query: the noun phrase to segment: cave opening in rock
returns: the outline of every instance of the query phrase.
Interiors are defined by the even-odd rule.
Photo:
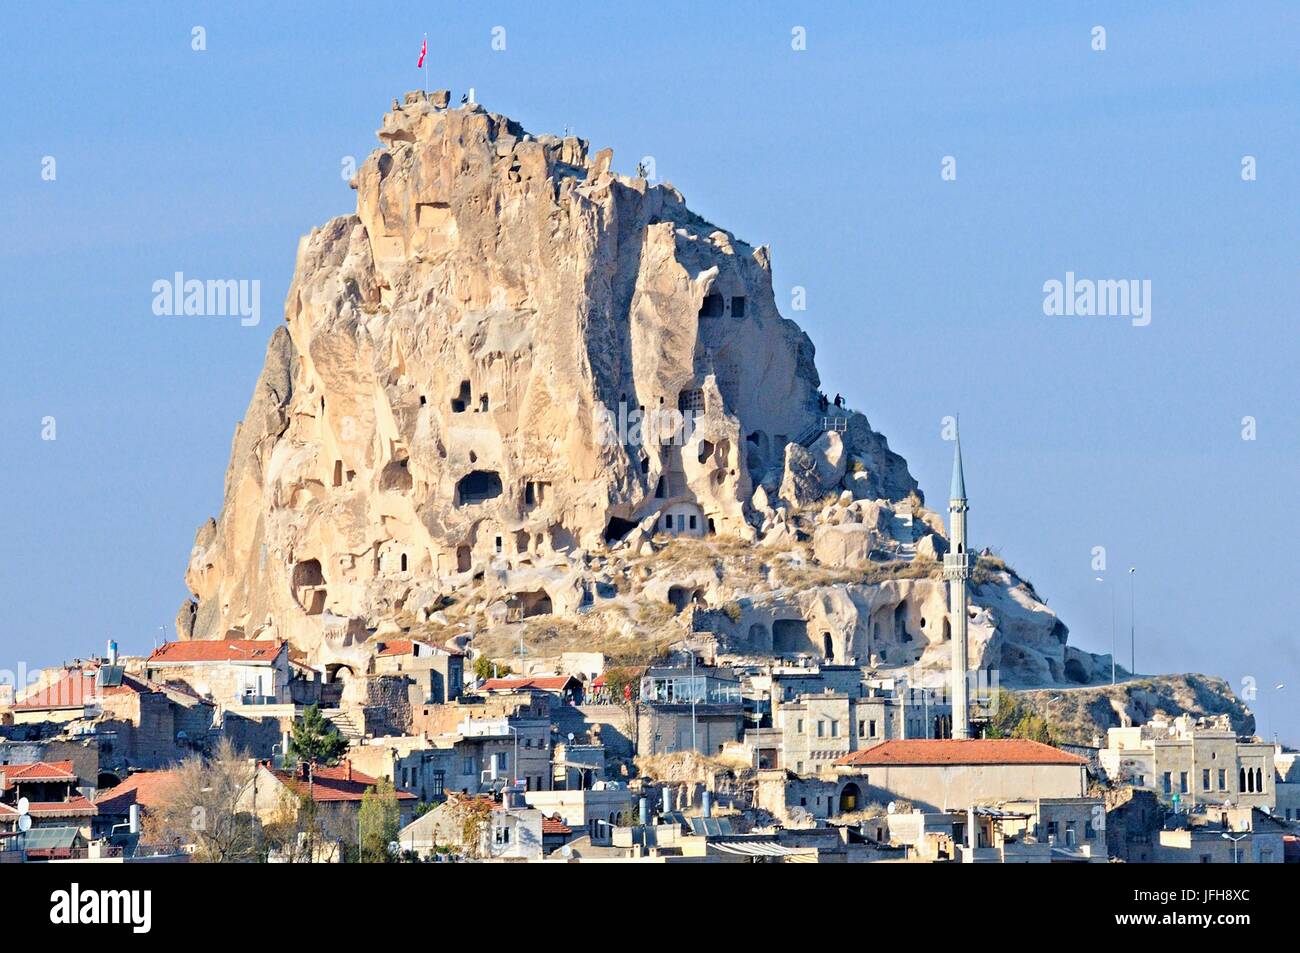
[[[699,318],[717,318],[722,316],[724,312],[724,299],[722,295],[715,293],[709,293],[703,300],[699,313]]]
[[[461,382],[460,388],[457,396],[453,397],[451,401],[451,408],[454,413],[462,413],[466,411],[471,399],[471,387],[470,382],[466,380]]]
[[[295,565],[292,576],[293,588],[295,599],[307,615],[318,615],[323,613],[327,594],[321,563],[316,559],[307,559],[299,562]]]
[[[618,517],[611,517],[604,531],[603,538],[607,543],[621,540],[637,526],[636,522]]]
[[[775,654],[794,654],[799,652],[808,651],[810,647],[808,639],[806,622],[801,619],[779,619],[774,621],[772,626],[773,650]]]
[[[746,298],[742,295],[735,295],[731,297],[731,316],[737,319],[741,319],[745,317],[745,312]]]
[[[467,544],[458,545],[456,552],[458,572],[465,572],[469,570],[471,566],[471,547]]]
[[[456,505],[471,505],[481,503],[499,497],[502,491],[501,477],[495,471],[485,470],[473,470],[459,480],[456,487]]]

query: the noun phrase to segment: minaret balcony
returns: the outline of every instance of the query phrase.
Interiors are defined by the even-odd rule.
[[[943,555],[943,571],[944,577],[949,579],[960,578],[969,578],[971,571],[969,553],[950,553]]]

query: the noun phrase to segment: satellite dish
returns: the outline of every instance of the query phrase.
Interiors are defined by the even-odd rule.
[[[562,849],[562,854],[566,859],[572,857],[573,851],[571,845],[565,845]]]
[[[32,823],[31,816],[27,814],[23,814],[18,819],[17,825],[20,832],[26,832],[31,829]]]
[[[569,732],[567,736],[569,744],[572,744],[576,735],[572,732]]]
[[[28,814],[30,807],[30,803],[28,797],[20,797],[16,803],[16,809],[20,815],[24,815]]]
[[[890,801],[887,806],[887,813],[891,815],[895,813],[896,809],[896,801]]]

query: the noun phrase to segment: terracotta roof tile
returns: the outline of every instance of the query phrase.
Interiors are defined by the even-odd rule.
[[[350,768],[349,763],[345,761],[342,765],[332,766],[317,765],[312,771],[313,779],[311,784],[301,774],[280,770],[272,770],[273,774],[282,782],[298,793],[305,794],[309,791],[316,802],[361,801],[366,791],[375,787],[378,783],[377,779]],[[398,800],[415,800],[415,795],[402,791],[395,791]]]
[[[545,676],[537,677],[495,678],[486,680],[481,687],[486,691],[502,691],[536,689],[543,691],[563,691],[570,683],[576,681],[573,676]]]
[[[551,835],[568,835],[572,833],[572,829],[563,822],[557,814],[555,817],[549,817],[543,816],[542,821],[542,832],[544,836]]]
[[[1087,760],[1042,743],[1023,739],[977,739],[955,740],[922,739],[904,740],[883,741],[875,746],[848,754],[836,760],[835,764],[847,766],[913,766],[979,764],[1040,764],[1085,765]]]
[[[101,793],[95,802],[102,814],[126,814],[132,804],[137,804],[146,809],[162,807],[168,797],[168,789],[176,776],[174,771],[168,770],[134,772],[118,785]]]
[[[16,782],[76,782],[77,778],[71,761],[46,762],[40,761],[21,764],[0,765],[0,772],[4,777],[4,789],[10,789]]]
[[[252,640],[193,640],[164,643],[149,656],[148,665],[202,662],[240,662],[249,663],[274,661],[285,644],[280,641]]]

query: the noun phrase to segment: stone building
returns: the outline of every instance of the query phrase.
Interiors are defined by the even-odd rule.
[[[222,708],[236,708],[246,705],[291,703],[290,684],[292,672],[288,656],[288,644],[282,641],[226,640],[222,641],[190,641],[165,643],[150,655],[145,664],[146,678],[161,683],[180,682],[202,697],[209,698]]]
[[[1107,746],[1099,751],[1098,759],[1104,773],[1111,782],[1154,790],[1165,803],[1178,805],[1184,811],[1196,805],[1226,805],[1272,808],[1276,805],[1274,746],[1260,740],[1239,738],[1224,718],[1196,721],[1186,714],[1171,722],[1157,717],[1145,725],[1110,728],[1107,733]]]
[[[966,808],[970,805],[1021,799],[1030,795],[1042,798],[1078,798],[1087,794],[1086,760],[1041,743],[1022,739],[916,740],[890,740],[844,756],[835,762],[836,771],[846,783],[841,787],[841,799],[848,793],[856,800],[878,801],[905,800],[927,812]]]

